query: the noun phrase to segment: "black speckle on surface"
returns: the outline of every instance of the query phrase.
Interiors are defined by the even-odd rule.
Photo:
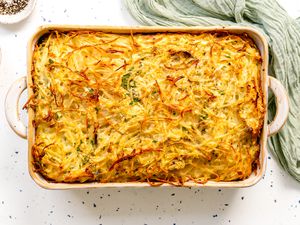
[[[16,151],[15,150],[15,154],[18,154],[20,152]]]
[[[50,213],[52,214],[53,212],[51,209]]]
[[[120,208],[118,207],[116,210],[116,212],[118,212]]]
[[[89,194],[91,192],[88,191],[85,193]]]
[[[244,196],[243,197],[242,195],[241,200],[244,200]]]
[[[218,192],[221,192],[221,189],[218,189]]]
[[[276,201],[278,200],[274,199],[274,203],[278,202]]]
[[[66,202],[71,203],[71,201],[69,200]]]
[[[112,195],[109,194],[106,196],[110,197]]]
[[[12,219],[12,216],[10,214],[9,218]]]
[[[213,217],[214,218],[218,217],[218,215],[216,214],[214,214]]]
[[[175,196],[175,193],[172,193],[171,196]]]
[[[84,200],[83,202],[82,200],[82,204],[85,204]]]
[[[99,217],[99,221],[102,217],[102,216],[101,214]]]
[[[116,191],[120,193],[121,191],[120,190]]]
[[[231,221],[232,220],[228,220],[229,224]]]
[[[300,200],[298,202],[300,204]],[[3,201],[2,201],[3,202]],[[2,203],[3,204],[3,203]]]
[[[4,201],[0,202],[3,204],[4,204]],[[300,201],[299,202],[300,204]]]
[[[269,155],[268,157],[269,161],[271,158]]]
[[[67,217],[71,218],[70,217],[72,216],[68,214]]]
[[[226,206],[229,206],[229,204],[227,203],[223,204]]]
[[[176,223],[173,223],[173,225],[176,225]]]
[[[181,211],[180,207],[179,209],[176,210]]]
[[[95,203],[93,203],[93,207],[96,208],[97,207]]]
[[[22,192],[24,190],[20,189],[19,188],[19,192]]]

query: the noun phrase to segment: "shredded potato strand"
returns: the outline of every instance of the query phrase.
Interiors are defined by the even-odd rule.
[[[72,31],[68,32],[51,32],[43,36],[34,49],[32,74],[34,94],[25,105],[34,109],[35,144],[32,149],[35,167],[44,177],[56,182],[86,182],[90,181],[107,182],[148,182],[152,185],[159,185],[169,183],[180,186],[189,181],[203,184],[209,180],[222,181],[242,180],[248,177],[257,165],[259,150],[259,139],[265,111],[263,103],[260,80],[261,60],[258,49],[247,35],[237,35],[221,33],[181,34],[109,34],[91,31]]]

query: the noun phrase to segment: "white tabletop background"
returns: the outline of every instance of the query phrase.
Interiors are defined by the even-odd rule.
[[[47,225],[82,224],[91,225],[124,224],[128,225],[161,224],[167,225],[208,224],[222,224],[251,225],[255,224],[276,225],[300,225],[300,184],[291,178],[270,155],[267,161],[267,170],[264,177],[257,185],[245,189],[175,188],[129,188],[121,189],[113,188],[82,190],[52,191],[43,189],[36,185],[28,174],[27,151],[27,141],[16,136],[6,122],[3,106],[7,90],[14,80],[26,74],[26,44],[39,25],[46,24],[78,24],[101,25],[139,25],[130,16],[121,0],[88,0],[84,1],[64,0],[38,0],[34,12],[27,20],[15,25],[0,25],[0,47],[2,51],[2,61],[0,67],[0,163],[0,225],[18,224],[23,225]],[[300,16],[300,4],[298,0],[280,0],[284,8],[294,17]],[[27,114],[23,112],[24,122]]]

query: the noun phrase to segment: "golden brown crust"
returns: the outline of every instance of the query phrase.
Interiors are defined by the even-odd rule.
[[[203,183],[209,180],[222,181],[243,180],[252,173],[259,155],[259,139],[265,111],[260,80],[261,59],[258,50],[251,39],[244,35],[235,35],[226,33],[178,34],[135,34],[127,35],[109,34],[91,31],[71,32],[50,32],[35,46],[32,76],[34,94],[25,105],[35,110],[34,125],[36,132],[35,143],[32,149],[35,167],[47,179],[57,182],[86,182],[90,181],[109,182],[129,182],[133,181],[148,182],[152,185],[167,183],[182,185],[188,181]]]

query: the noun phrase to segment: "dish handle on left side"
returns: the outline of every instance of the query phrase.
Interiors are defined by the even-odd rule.
[[[19,103],[21,94],[27,89],[27,82],[26,77],[21,77],[14,82],[9,89],[6,96],[5,103],[5,113],[7,121],[10,126],[15,133],[21,137],[25,139],[27,138],[27,129],[26,125],[22,122],[20,118],[19,107]]]

